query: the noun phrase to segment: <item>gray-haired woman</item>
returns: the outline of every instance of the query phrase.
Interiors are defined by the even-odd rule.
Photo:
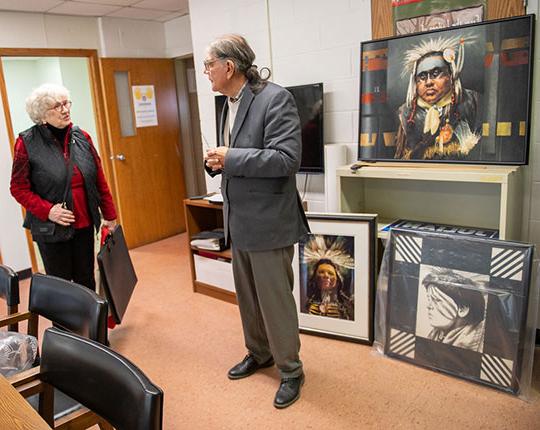
[[[72,104],[68,90],[64,86],[53,84],[43,84],[32,92],[26,101],[26,110],[35,125],[19,134],[15,146],[10,188],[11,194],[27,210],[23,226],[29,229],[40,250],[46,273],[76,282],[95,291],[94,264],[94,227],[97,231],[101,224],[100,210],[105,220],[104,225],[110,228],[114,226],[117,215],[109,188],[104,175],[100,160],[89,135],[71,122],[70,109]]]

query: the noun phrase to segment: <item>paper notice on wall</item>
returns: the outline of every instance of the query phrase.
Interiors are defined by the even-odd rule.
[[[153,85],[140,85],[138,86],[132,86],[133,100],[136,124],[137,128],[153,126],[158,126],[155,91]]]

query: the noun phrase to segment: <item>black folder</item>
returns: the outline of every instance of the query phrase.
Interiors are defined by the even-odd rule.
[[[130,257],[121,225],[117,225],[109,234],[97,255],[97,259],[101,277],[101,284],[109,304],[109,308],[116,323],[120,324],[125,313],[134,288],[137,282],[137,277]]]

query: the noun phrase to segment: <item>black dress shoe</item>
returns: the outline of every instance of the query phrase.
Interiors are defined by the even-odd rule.
[[[305,379],[304,374],[303,374],[298,377],[294,378],[286,378],[281,380],[280,386],[276,394],[274,402],[274,406],[279,409],[285,408],[289,406],[295,402],[300,396],[300,392]]]
[[[270,367],[274,364],[274,360],[271,356],[266,362],[259,364],[251,354],[248,354],[243,360],[228,371],[228,378],[233,380],[247,377],[255,373],[258,369]]]

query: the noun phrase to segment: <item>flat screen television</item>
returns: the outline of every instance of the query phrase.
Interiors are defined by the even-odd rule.
[[[302,131],[302,158],[299,172],[306,173],[324,173],[324,156],[323,123],[323,84],[321,83],[287,87],[285,88],[293,95],[298,109]],[[215,103],[216,141],[219,141],[219,133],[220,117],[227,96],[219,95],[215,97]]]
[[[364,42],[361,45],[360,106],[358,159],[366,161],[400,161],[520,165],[528,162],[533,54],[533,15],[512,18]]]
[[[286,88],[294,97],[298,110],[302,132],[302,158],[299,172],[306,173],[324,173],[324,155],[323,120],[324,113],[323,106],[323,84],[321,83],[303,85],[286,87]]]
[[[220,139],[219,136],[219,132],[221,116],[222,110],[227,98],[225,95],[216,95],[215,98],[215,115],[216,137],[216,143],[219,143]]]

